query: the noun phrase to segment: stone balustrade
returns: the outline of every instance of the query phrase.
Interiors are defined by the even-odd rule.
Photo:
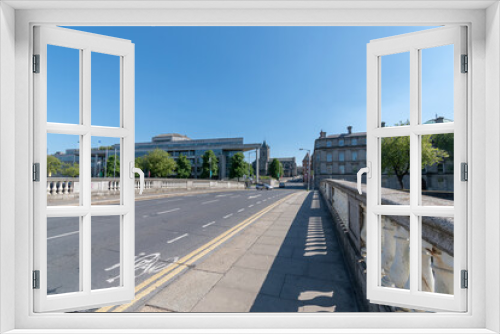
[[[360,297],[369,311],[386,311],[395,309],[380,305],[371,304],[365,299],[366,293],[366,186],[363,187],[363,195],[359,194],[354,182],[336,180],[322,180],[319,187],[321,193],[326,204],[334,218],[334,223],[339,233],[348,265],[360,293]],[[453,219],[438,217],[422,217],[422,251],[421,256],[422,290],[436,293],[453,294]],[[381,251],[381,286],[409,289],[410,264],[409,257],[410,229],[409,217],[397,216],[382,216]],[[382,188],[382,204],[407,204],[409,193],[392,189]],[[422,196],[423,205],[453,205],[452,201],[426,196]]]
[[[144,194],[166,193],[185,190],[224,189],[245,189],[245,182],[212,180],[184,179],[150,178],[145,178]],[[78,178],[47,177],[47,201],[74,199],[79,198],[81,186]],[[91,193],[92,197],[112,197],[120,193],[120,178],[91,178]],[[135,187],[137,194],[139,191],[139,180],[135,180]]]

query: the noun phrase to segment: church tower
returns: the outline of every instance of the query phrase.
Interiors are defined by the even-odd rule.
[[[270,146],[266,143],[265,139],[260,149],[259,164],[259,171],[260,175],[268,175],[268,168],[270,157]]]

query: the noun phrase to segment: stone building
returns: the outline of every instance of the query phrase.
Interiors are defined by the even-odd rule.
[[[269,175],[269,169],[270,165],[275,158],[271,157],[270,151],[270,147],[265,140],[260,147],[259,162],[258,160],[259,168],[259,175],[264,176]],[[285,157],[283,158],[277,158],[283,166],[284,173],[283,177],[292,177],[297,176],[297,166],[295,157]],[[256,163],[255,161],[251,164],[255,171],[256,169]]]
[[[313,161],[314,160],[310,159],[309,152],[307,152],[303,160],[302,161],[302,169],[303,181],[304,183],[308,182],[309,175],[309,171],[311,171],[311,175],[313,174],[312,172],[314,171],[313,166]],[[310,169],[309,167],[309,163],[311,163]],[[310,182],[312,182],[312,179],[310,179]]]
[[[314,178],[314,183],[317,188],[322,179],[341,179],[356,182],[356,175],[359,169],[366,166],[366,132],[352,133],[352,126],[348,126],[346,133],[327,136],[325,131],[320,131],[320,137],[315,140],[315,144],[313,156]]]
[[[314,184],[316,188],[323,179],[336,179],[357,182],[357,171],[366,166],[366,132],[352,133],[352,126],[347,126],[347,133],[327,136],[325,131],[320,131],[320,137],[315,140],[315,147],[313,156],[314,178]],[[447,199],[453,199],[453,186],[454,168],[453,155],[451,152],[450,157],[443,159],[442,163],[437,163],[429,166],[425,166],[422,170],[422,193]],[[394,189],[401,189],[396,176],[385,173],[381,177],[382,187]],[[453,122],[450,120],[436,116],[436,118],[428,121],[424,124]],[[404,189],[409,189],[409,178],[406,174],[403,179]],[[365,182],[365,175],[363,175],[363,182]]]

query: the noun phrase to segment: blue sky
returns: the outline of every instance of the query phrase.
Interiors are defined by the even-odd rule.
[[[321,129],[330,134],[346,132],[346,127],[352,124],[354,132],[366,131],[366,45],[371,40],[425,29],[429,27],[71,27],[80,30],[127,39],[135,43],[136,57],[136,142],[147,142],[156,134],[174,132],[184,134],[194,139],[228,137],[243,137],[246,143],[260,143],[265,139],[271,147],[271,156],[276,157],[297,156],[300,166],[304,153],[299,151],[300,147],[312,149]],[[49,50],[48,105],[48,121],[73,123],[78,121],[78,52],[53,47]],[[422,68],[422,107],[425,120],[437,114],[452,118],[453,109],[452,70],[449,60],[454,48],[450,46],[423,51]],[[92,54],[92,124],[118,126],[119,91],[118,86],[118,60],[115,56]],[[402,54],[382,59],[382,118],[390,125],[408,118],[409,102],[409,76],[408,59]],[[73,142],[48,138],[49,153],[76,146]]]

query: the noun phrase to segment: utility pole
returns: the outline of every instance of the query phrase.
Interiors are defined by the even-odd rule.
[[[256,150],[256,181],[258,184],[259,180],[259,168],[260,170],[259,161],[259,156],[260,150],[258,147]]]

